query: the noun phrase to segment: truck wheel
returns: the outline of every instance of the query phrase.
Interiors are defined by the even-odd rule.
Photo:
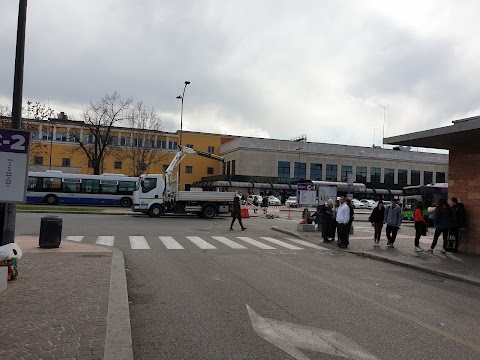
[[[205,206],[203,210],[203,217],[207,219],[211,219],[215,217],[216,213],[216,210],[214,206],[210,205],[206,206]]]
[[[53,205],[58,203],[58,199],[56,195],[50,194],[45,197],[44,200],[46,204]]]
[[[123,197],[122,199],[121,197],[120,203],[122,207],[130,207],[132,206],[132,202],[131,198],[127,197]]]
[[[160,217],[163,213],[163,207],[159,205],[153,205],[149,208],[148,215],[151,217]]]

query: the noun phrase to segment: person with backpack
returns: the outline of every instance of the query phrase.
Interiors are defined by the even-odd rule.
[[[385,208],[382,200],[379,200],[376,207],[373,210],[370,216],[369,215],[369,220],[374,228],[374,247],[378,247],[382,231],[384,218]]]
[[[241,227],[241,231],[246,230],[246,226],[245,228],[242,223],[241,211],[241,207],[240,200],[238,196],[235,196],[234,199],[232,210],[232,219],[231,224],[229,230],[233,232],[233,225],[236,219],[237,219]]]
[[[427,228],[427,223],[423,216],[423,204],[421,201],[417,201],[416,204],[414,214],[415,238],[414,242],[415,248],[415,252],[423,252],[424,250],[420,247],[419,242],[421,235],[426,236]]]
[[[452,222],[450,230],[449,239],[447,246],[446,251],[454,252],[458,252],[458,247],[461,239],[462,231],[466,226],[466,215],[464,205],[458,201],[457,197],[452,197],[450,200],[451,204],[452,216]]]
[[[437,242],[441,233],[443,237],[443,248],[441,252],[442,255],[446,255],[446,251],[448,240],[448,236],[451,225],[452,219],[452,214],[450,206],[448,204],[446,199],[441,198],[438,203],[435,209],[435,214],[434,218],[435,230],[433,241],[430,248],[427,252],[428,253],[432,254]]]
[[[392,199],[390,206],[386,208],[384,215],[384,221],[387,225],[386,227],[387,247],[394,248],[394,242],[395,242],[398,230],[402,222],[402,211],[398,203],[398,199]]]
[[[253,202],[254,209],[252,210],[254,210],[254,214],[258,213],[257,212],[258,206],[258,200],[256,195],[254,195]]]

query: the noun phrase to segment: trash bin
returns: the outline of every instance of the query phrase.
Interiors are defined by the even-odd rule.
[[[58,216],[46,216],[41,218],[41,223],[39,243],[39,247],[44,248],[56,248],[60,246],[61,240],[62,222],[62,218]]]

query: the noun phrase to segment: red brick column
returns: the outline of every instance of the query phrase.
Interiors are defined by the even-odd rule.
[[[468,227],[464,232],[460,247],[461,252],[475,253],[480,254],[480,142],[474,144],[470,143],[456,146],[454,150],[449,150],[449,177],[448,181],[449,187],[449,198],[455,197],[464,204],[468,217],[469,222]]]

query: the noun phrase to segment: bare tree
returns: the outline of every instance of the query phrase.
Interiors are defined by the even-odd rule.
[[[103,166],[104,159],[111,154],[115,149],[116,142],[113,142],[112,131],[116,124],[124,120],[123,115],[129,108],[133,99],[122,100],[119,94],[115,91],[112,95],[108,94],[96,102],[90,102],[83,112],[82,117],[84,124],[84,133],[82,138],[79,133],[72,133],[72,137],[78,144],[77,150],[83,151],[95,174],[100,174]]]
[[[166,158],[166,154],[161,149],[161,133],[163,125],[161,120],[154,108],[147,108],[143,102],[137,102],[130,112],[126,124],[131,130],[131,137],[127,139],[120,145],[125,146],[125,150],[117,152],[117,159],[121,160],[128,159],[127,166],[130,166],[130,171],[135,177],[147,171],[154,165],[163,162]]]
[[[8,106],[4,105],[0,105],[0,117],[6,117],[10,118],[11,116],[11,110]]]

